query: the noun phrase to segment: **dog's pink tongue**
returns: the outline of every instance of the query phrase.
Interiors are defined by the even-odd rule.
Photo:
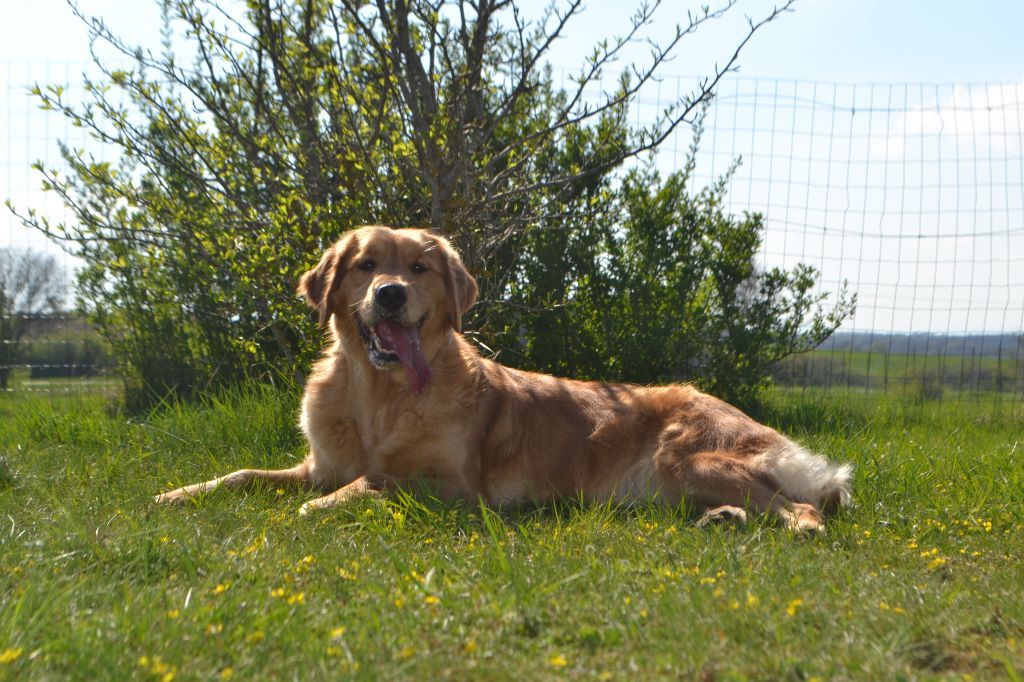
[[[421,341],[418,329],[405,327],[391,320],[386,320],[376,324],[375,331],[381,339],[399,358],[404,367],[410,386],[415,394],[420,394],[427,388],[432,376],[432,371],[422,350]]]

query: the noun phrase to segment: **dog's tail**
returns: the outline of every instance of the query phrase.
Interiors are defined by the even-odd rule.
[[[811,503],[824,511],[833,511],[850,503],[852,498],[850,490],[853,468],[851,464],[834,464],[822,456],[811,452],[788,440],[761,455],[760,464],[763,470],[772,475],[779,484],[783,494],[795,501]]]

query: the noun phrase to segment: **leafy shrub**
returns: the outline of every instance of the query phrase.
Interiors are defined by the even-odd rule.
[[[516,327],[525,363],[540,370],[564,375],[645,383],[691,381],[736,404],[751,407],[768,381],[771,365],[792,353],[812,348],[826,338],[853,308],[843,292],[833,308],[822,308],[823,296],[812,293],[818,274],[807,266],[759,272],[754,265],[764,228],[760,214],[732,217],[723,211],[727,178],[696,192],[689,187],[696,145],[686,170],[664,177],[650,168],[628,172],[613,194],[608,221],[585,229],[537,232],[526,254],[526,276],[518,293],[523,302],[545,301],[552,312],[522,314]],[[551,263],[565,263],[568,267],[551,267]]]
[[[35,90],[43,103],[122,151],[117,164],[102,162],[71,148],[62,150],[71,172],[59,175],[40,166],[47,189],[66,199],[75,219],[57,226],[30,211],[23,220],[71,246],[85,263],[78,290],[119,362],[129,406],[144,406],[169,394],[185,398],[248,378],[300,377],[321,344],[321,335],[294,291],[297,279],[344,230],[363,223],[431,225],[453,238],[480,284],[481,300],[467,324],[471,337],[512,364],[581,376],[642,381],[696,379],[708,389],[745,404],[755,399],[771,361],[819,341],[850,309],[844,297],[829,311],[810,292],[817,273],[806,267],[757,273],[752,264],[764,228],[760,216],[730,217],[721,210],[724,183],[691,195],[688,170],[662,179],[650,169],[615,175],[624,162],[649,152],[681,123],[693,123],[730,61],[696,92],[686,95],[649,127],[633,128],[626,123],[630,105],[678,40],[718,12],[693,15],[665,50],[655,47],[651,64],[605,88],[596,105],[585,97],[630,38],[599,45],[564,91],[541,59],[577,6],[558,22],[534,24],[499,20],[500,4],[481,3],[461,19],[414,1],[407,11],[318,3],[249,3],[235,30],[211,19],[206,3],[189,0],[164,4],[170,34],[172,7],[197,53],[191,69],[176,61],[168,39],[163,57],[131,47],[99,22],[89,24],[94,36],[135,64],[130,69],[106,70],[103,82],[86,82],[87,103],[68,102],[61,87]],[[655,5],[641,7],[633,19],[636,30],[652,22]],[[779,8],[750,30],[778,16]]]

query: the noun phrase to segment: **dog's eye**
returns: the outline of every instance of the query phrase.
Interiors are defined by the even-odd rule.
[[[415,262],[410,266],[410,270],[415,274],[419,274],[423,273],[427,271],[427,267],[423,264],[419,262]]]
[[[371,259],[366,259],[358,264],[357,267],[361,270],[369,272],[374,270],[376,266],[375,261]]]

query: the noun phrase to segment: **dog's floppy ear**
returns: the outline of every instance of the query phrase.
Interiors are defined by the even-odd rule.
[[[344,277],[345,273],[345,260],[350,250],[354,247],[355,239],[352,234],[340,240],[326,251],[316,266],[302,275],[297,290],[303,295],[310,306],[317,311],[319,316],[318,321],[321,326],[325,325],[330,318],[332,312],[330,304],[330,297],[334,290]]]
[[[475,280],[466,269],[458,253],[446,239],[437,235],[431,235],[436,241],[443,260],[446,292],[449,304],[449,319],[452,326],[457,332],[461,332],[463,314],[477,301],[478,287]]]

